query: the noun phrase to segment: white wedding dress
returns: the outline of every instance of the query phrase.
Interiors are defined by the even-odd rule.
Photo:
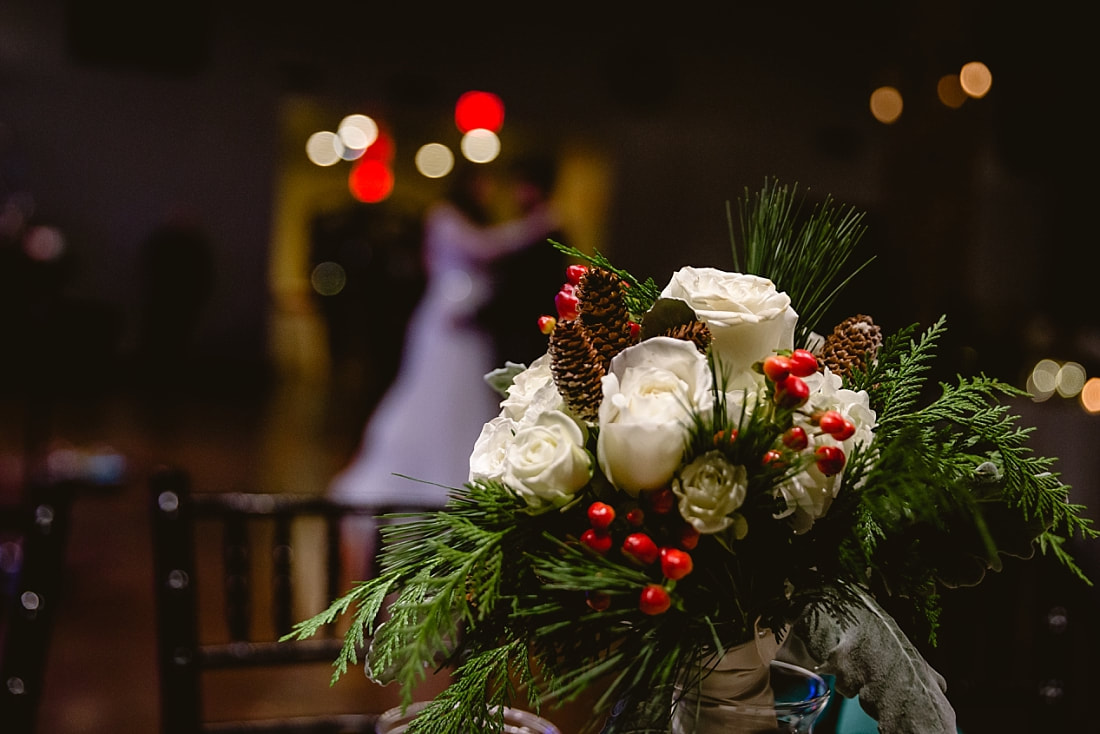
[[[477,227],[451,204],[433,206],[425,221],[424,242],[427,273],[427,290],[410,318],[401,365],[395,380],[371,415],[355,458],[330,482],[329,495],[336,499],[357,504],[409,508],[439,508],[445,504],[450,488],[461,487],[468,479],[471,450],[484,424],[498,413],[500,397],[486,383],[483,376],[494,368],[492,338],[475,324],[476,311],[489,298],[487,267],[492,260],[535,243],[552,231],[556,223],[549,209],[539,209],[523,218],[487,227]]]

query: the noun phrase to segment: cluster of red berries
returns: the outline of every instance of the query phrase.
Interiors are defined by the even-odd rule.
[[[695,548],[699,540],[699,532],[689,524],[677,518],[677,540],[679,547],[671,545],[658,546],[652,535],[645,531],[646,511],[639,505],[627,511],[624,517],[627,533],[619,545],[619,551],[626,561],[640,567],[659,566],[664,582],[647,584],[639,594],[638,607],[643,613],[654,615],[665,613],[671,606],[670,583],[682,579],[693,571],[693,561],[689,551]],[[590,527],[581,535],[581,542],[601,556],[611,552],[615,544],[612,534],[612,526],[617,516],[615,508],[604,502],[596,501],[589,505],[587,512]],[[649,512],[661,517],[671,516],[675,503],[675,497],[669,488],[644,493]],[[587,604],[593,609],[601,611],[609,607],[612,599],[601,591],[588,594]]]
[[[576,290],[581,279],[588,271],[587,265],[573,264],[566,267],[566,280],[554,299],[557,316],[547,315],[540,316],[537,323],[539,331],[545,335],[551,334],[559,321],[570,321],[578,318],[580,305]],[[641,328],[639,324],[631,322],[632,335],[636,337]]]
[[[803,378],[816,373],[818,369],[817,358],[806,349],[796,349],[789,355],[775,354],[764,359],[761,365],[762,372],[774,385],[774,400],[780,407],[793,409],[802,406],[809,399],[809,388]],[[838,411],[828,410],[813,413],[810,417],[810,423],[838,441],[843,441],[855,434],[856,426]],[[817,467],[826,476],[835,475],[843,469],[846,459],[842,449],[832,445],[816,447],[814,454]],[[809,436],[802,426],[793,426],[782,435],[781,440],[785,447],[794,451],[804,450],[809,444]],[[769,450],[763,457],[764,464],[781,465],[782,457],[778,450]]]
[[[566,267],[566,281],[555,296],[554,300],[557,316],[545,315],[538,317],[538,327],[541,333],[548,335],[553,332],[559,320],[564,321],[573,320],[579,317],[579,300],[576,294],[576,288],[581,279],[588,270],[587,266],[576,264]]]

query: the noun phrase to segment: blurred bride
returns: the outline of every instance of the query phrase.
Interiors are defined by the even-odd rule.
[[[424,221],[424,253],[427,282],[425,293],[410,318],[398,375],[369,419],[355,457],[330,483],[329,495],[338,501],[403,509],[438,508],[445,504],[450,487],[460,487],[468,478],[470,452],[484,424],[499,412],[499,396],[486,383],[483,376],[496,367],[492,335],[479,324],[478,312],[492,298],[492,267],[496,260],[532,246],[549,247],[545,241],[558,225],[550,204],[542,202],[501,223],[492,220],[498,183],[483,165],[457,170],[450,196],[429,208]],[[364,523],[344,546],[350,571],[367,574],[375,543],[374,525]]]

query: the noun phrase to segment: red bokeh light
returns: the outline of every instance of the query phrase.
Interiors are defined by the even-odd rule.
[[[350,192],[356,199],[365,203],[378,203],[387,198],[393,190],[394,182],[393,172],[385,162],[374,159],[359,159],[352,168],[348,182]]]
[[[395,143],[393,137],[386,131],[379,129],[376,140],[365,150],[361,158],[390,163],[394,158],[395,150]]]
[[[458,130],[464,134],[473,129],[488,129],[495,133],[499,132],[503,124],[504,116],[504,106],[502,100],[493,93],[481,91],[469,91],[460,96],[455,106],[455,122]]]

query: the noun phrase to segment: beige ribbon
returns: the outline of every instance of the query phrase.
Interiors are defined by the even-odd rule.
[[[677,734],[720,732],[724,734],[735,732],[747,732],[774,729],[776,722],[773,712],[774,698],[770,684],[770,662],[775,659],[778,649],[774,634],[769,630],[758,628],[754,639],[725,651],[717,661],[712,658],[701,665],[706,672],[697,689],[687,690],[673,712],[671,732]]]

